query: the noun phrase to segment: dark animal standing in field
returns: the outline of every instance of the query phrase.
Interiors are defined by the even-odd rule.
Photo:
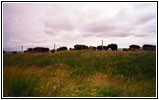
[[[57,51],[68,50],[67,47],[63,46],[64,47],[57,48]]]
[[[51,53],[55,53],[55,49],[53,49],[52,48]]]
[[[27,51],[28,52],[33,52],[33,49],[32,48],[28,48]]]
[[[97,46],[97,50],[102,50],[102,46]]]
[[[5,51],[3,51],[3,54],[5,54]]]
[[[74,45],[75,50],[79,50],[88,49],[88,46],[84,45],[76,44],[78,45]]]
[[[16,54],[17,54],[17,51],[14,51],[11,53]]]
[[[129,48],[131,50],[140,50],[140,46],[138,45],[130,45]]]
[[[123,48],[123,51],[129,51],[129,49],[127,48]]]
[[[94,46],[90,46],[89,49],[92,50],[96,50],[96,47]]]
[[[69,50],[76,50],[73,48],[69,48]]]
[[[143,50],[150,51],[156,50],[156,46],[154,45],[145,44],[144,46],[143,44]]]
[[[38,52],[44,52],[42,53],[47,52],[48,53],[49,52],[49,48],[39,47],[35,47],[37,48],[29,48],[28,47],[27,52],[33,52],[37,53]]]
[[[109,49],[109,48],[113,51],[117,51],[118,48],[117,44],[110,44],[106,47]]]
[[[39,47],[35,47],[37,48],[33,48],[33,52],[49,52],[49,48]]]
[[[97,50],[102,50],[102,45],[98,46],[97,45]],[[108,50],[108,47],[107,46],[103,46],[103,50]]]
[[[27,51],[24,51],[24,53],[27,53]]]

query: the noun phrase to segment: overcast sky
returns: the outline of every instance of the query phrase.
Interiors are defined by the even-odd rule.
[[[105,45],[112,43],[117,43],[119,48],[127,47],[132,44],[137,44],[141,46],[144,44],[156,44],[156,16],[157,4],[149,2],[150,3],[142,2],[143,3],[137,2],[138,3],[132,2],[86,2],[78,2],[76,3],[62,2],[55,3],[3,3],[3,50],[21,50],[21,44],[26,49],[30,47],[48,47],[52,49],[55,43],[57,47],[63,46],[67,46],[68,48],[72,47],[76,44],[84,44],[90,46],[90,45],[94,46],[101,45],[101,40],[103,40]]]

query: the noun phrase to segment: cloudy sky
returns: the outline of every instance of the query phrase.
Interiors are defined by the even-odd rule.
[[[37,47],[37,46],[53,48],[55,42],[57,48],[58,47],[63,46],[67,46],[68,48],[72,47],[76,44],[84,44],[90,46],[90,45],[94,46],[101,45],[101,40],[103,40],[105,45],[112,43],[117,43],[119,48],[127,47],[131,44],[137,44],[141,46],[144,44],[156,44],[156,16],[157,4],[149,2],[150,3],[142,2],[143,3],[137,2],[138,3],[132,2],[76,2],[78,3],[72,2],[73,3],[67,2],[62,2],[46,3],[3,3],[3,49],[8,51],[15,50],[21,50],[21,44],[26,49],[30,47]]]

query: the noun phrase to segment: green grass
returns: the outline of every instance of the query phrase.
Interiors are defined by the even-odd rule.
[[[39,81],[38,77],[32,77],[31,75],[31,77],[26,74],[23,74],[22,70],[20,71],[15,71],[7,73],[5,71],[4,78],[4,86],[3,84],[4,90],[4,96],[12,96],[16,97],[23,96],[21,97],[32,96],[36,96],[36,93],[34,93],[35,88],[37,85],[37,84]],[[16,73],[17,72],[19,73]]]
[[[110,87],[97,87],[98,93],[97,91],[96,96],[101,97],[116,97],[120,96],[120,91],[117,90],[117,89]]]
[[[29,53],[21,54],[23,53],[14,54],[8,53],[4,54],[3,59],[3,88],[4,96],[11,97],[22,96],[33,96],[56,97],[70,97],[74,96],[83,97],[152,97],[156,96],[156,51],[131,51],[125,52],[119,51],[115,52],[109,51],[95,51],[81,50],[79,51],[68,51],[56,52],[55,54],[47,53]]]

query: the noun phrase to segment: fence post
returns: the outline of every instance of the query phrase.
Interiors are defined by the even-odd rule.
[[[23,44],[21,47],[21,51],[23,54]]]
[[[55,51],[56,46],[55,48],[55,42],[54,45],[54,53],[56,50]]]
[[[102,52],[103,50],[103,39],[102,41]]]

